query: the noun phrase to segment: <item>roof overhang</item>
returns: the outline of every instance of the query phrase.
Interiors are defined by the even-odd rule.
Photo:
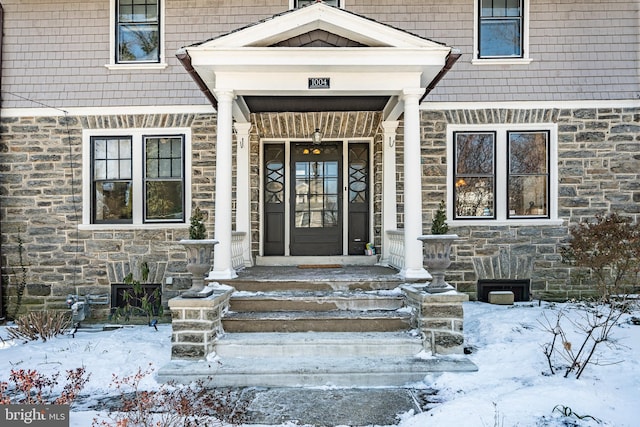
[[[381,103],[389,113],[398,110],[393,108],[403,90],[422,88],[428,94],[460,55],[450,47],[409,33],[350,12],[320,3],[315,3],[303,8],[289,11],[219,37],[180,49],[176,55],[213,105],[217,106],[215,95],[218,90],[232,90],[236,96],[233,113],[237,121],[248,121],[249,112],[274,111],[313,111],[319,107],[339,110],[380,108]],[[327,84],[320,88],[312,87],[310,79],[323,78]],[[331,97],[324,102],[317,101],[326,97]]]

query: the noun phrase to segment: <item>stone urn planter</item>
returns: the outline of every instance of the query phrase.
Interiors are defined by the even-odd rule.
[[[424,264],[429,272],[432,276],[432,281],[424,289],[431,293],[437,293],[444,292],[455,289],[444,280],[446,269],[451,265],[450,254],[452,243],[459,238],[457,234],[435,234],[431,235],[424,235],[417,238],[423,242]]]
[[[208,297],[203,293],[204,285],[204,280],[205,274],[211,270],[212,264],[212,255],[214,247],[218,242],[216,239],[183,239],[178,242],[184,246],[187,256],[187,269],[192,275],[192,287],[182,294],[183,297]]]

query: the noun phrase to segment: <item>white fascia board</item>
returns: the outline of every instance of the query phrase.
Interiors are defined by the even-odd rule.
[[[400,71],[409,69],[416,70],[425,67],[437,66],[442,68],[450,51],[450,47],[426,48],[283,48],[254,48],[250,47],[238,49],[232,48],[223,48],[209,49],[201,47],[187,49],[194,67],[199,68],[206,66],[211,67],[216,70],[233,71],[247,70],[247,67],[256,67],[262,70],[270,70],[312,67],[321,67],[325,69],[352,69],[367,72],[369,67],[394,67]]]
[[[317,3],[311,6],[303,8],[228,34],[206,42],[201,46],[216,47],[267,46],[316,29],[321,29],[350,39],[368,46],[423,47],[444,46],[434,42],[400,30],[321,3]]]
[[[262,95],[287,93],[289,95],[312,95],[316,96],[329,95],[361,95],[365,93],[372,95],[385,95],[396,94],[404,88],[411,87],[419,87],[423,72],[396,72],[382,71],[366,73],[358,72],[331,72],[323,69],[307,72],[242,72],[222,72],[216,73],[216,82],[220,88],[232,88],[237,95]],[[329,89],[309,89],[307,80],[311,77],[318,77],[329,78],[331,83]],[[438,72],[434,69],[433,76]]]

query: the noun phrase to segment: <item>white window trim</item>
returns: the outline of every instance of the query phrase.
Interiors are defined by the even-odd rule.
[[[164,45],[165,43],[165,0],[160,0],[160,8],[159,12],[160,16],[160,26],[159,30],[160,34],[160,44],[159,48],[160,52],[160,62],[156,63],[132,63],[120,64],[116,62],[115,52],[116,46],[116,0],[110,0],[110,5],[109,54],[109,62],[104,66],[110,70],[129,70],[142,69],[146,70],[153,69],[163,69],[167,68]]]
[[[533,123],[531,124],[498,124],[476,125],[448,125],[447,130],[447,211],[448,224],[453,227],[460,226],[498,226],[506,225],[513,226],[546,225],[560,225],[564,222],[558,218],[558,153],[557,124],[549,123]],[[507,219],[507,186],[505,185],[507,177],[507,131],[549,131],[549,218],[528,218]],[[496,157],[495,174],[496,178],[495,211],[495,219],[453,219],[454,195],[452,183],[454,172],[454,132],[496,132]]]
[[[479,33],[479,0],[474,0],[473,43],[473,55],[471,63],[474,65],[511,65],[509,64],[523,65],[531,63],[534,59],[530,58],[529,39],[529,8],[530,0],[523,0],[523,6],[524,10],[523,17],[523,42],[522,46],[523,50],[523,58],[517,58],[479,58],[479,41],[478,37]]]
[[[191,128],[132,128],[128,129],[84,129],[82,137],[83,144],[82,157],[82,193],[83,197],[82,204],[82,224],[78,227],[82,230],[161,228],[185,228],[189,226],[187,219],[191,217],[191,167],[192,163],[191,134]],[[93,166],[91,162],[91,138],[97,136],[132,136],[133,206],[137,207],[133,211],[132,224],[91,224],[92,209],[91,196],[92,181],[91,172]],[[184,215],[185,219],[184,223],[159,222],[149,223],[143,223],[143,163],[143,136],[159,136],[176,135],[184,135]]]

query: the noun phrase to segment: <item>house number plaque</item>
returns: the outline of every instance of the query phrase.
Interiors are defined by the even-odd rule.
[[[329,89],[330,87],[330,78],[326,77],[311,77],[309,78],[308,79],[308,89]]]

